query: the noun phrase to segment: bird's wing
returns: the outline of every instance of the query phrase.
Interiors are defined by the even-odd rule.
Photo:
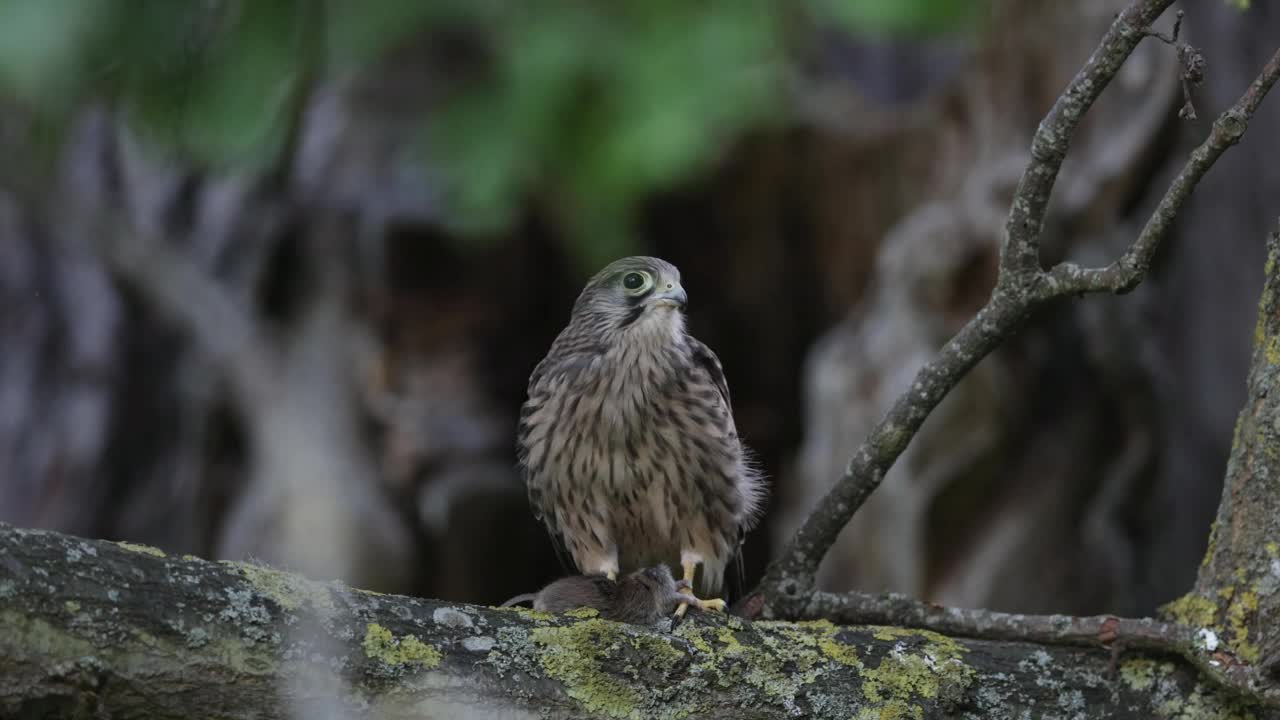
[[[723,400],[726,409],[729,413],[730,422],[732,423],[732,408],[729,389],[722,365],[717,355],[707,346],[693,337],[689,337],[693,361],[708,374],[709,378],[717,388]]]
[[[569,559],[562,529],[557,522],[554,510],[555,495],[547,486],[548,477],[545,473],[534,474],[524,463],[523,449],[526,443],[526,413],[530,408],[530,403],[536,398],[546,401],[545,395],[551,391],[549,384],[562,375],[572,376],[589,365],[593,357],[590,353],[577,353],[560,357],[546,356],[535,368],[530,377],[528,388],[530,401],[522,408],[519,435],[520,458],[530,506],[536,519],[546,526],[558,558],[566,569],[571,569],[574,564]]]
[[[697,339],[690,337],[693,358],[696,365],[704,370],[721,395],[728,416],[729,430],[736,435],[736,429],[733,417],[729,390],[720,359],[711,349]],[[745,570],[743,566],[743,547],[746,533],[754,523],[754,517],[743,517],[738,526],[738,534],[732,553],[732,560],[729,564],[730,568],[736,571],[730,581],[736,586],[741,586],[745,579]],[[752,465],[748,465],[748,472],[757,472]],[[743,587],[735,587],[740,592]],[[743,448],[743,453],[748,452]]]

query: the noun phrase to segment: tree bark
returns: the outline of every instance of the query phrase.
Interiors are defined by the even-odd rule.
[[[257,565],[168,556],[157,549],[4,526],[0,526],[0,716],[17,718],[410,717],[632,717],[769,718],[773,717],[1020,718],[1280,717],[1218,689],[1177,658],[1126,653],[1118,659],[1099,649],[950,638],[937,633],[885,627],[840,627],[827,622],[747,622],[738,618],[698,613],[674,629],[638,627],[603,621],[588,611],[554,616],[518,609],[498,609],[366,592]]]
[[[1208,548],[1193,592],[1165,607],[1165,614],[1186,625],[1202,627],[1216,634],[1233,653],[1246,663],[1262,663],[1271,673],[1280,663],[1280,391],[1280,272],[1280,235],[1273,234],[1269,241],[1265,283],[1259,305],[1247,402],[1239,414],[1225,479],[1225,485]]]

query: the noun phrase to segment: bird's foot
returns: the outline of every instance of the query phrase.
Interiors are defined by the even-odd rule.
[[[682,559],[683,578],[676,583],[679,589],[689,594],[691,602],[681,603],[676,609],[675,618],[683,618],[691,604],[705,611],[724,611],[726,607],[725,600],[717,598],[704,600],[692,595],[692,583],[695,576],[697,564],[693,559]]]
[[[712,611],[723,612],[726,608],[726,602],[722,599],[718,598],[710,599],[700,599],[689,594],[689,602],[682,602],[676,609],[675,616],[682,619],[687,612],[689,606],[693,605],[704,611]],[[687,582],[682,584],[687,586]]]
[[[697,605],[699,610],[706,610],[714,612],[723,612],[726,605],[721,598],[715,597],[710,600],[698,600],[698,598],[691,598],[697,602],[681,602],[680,606],[676,607],[676,618],[684,618],[686,612],[689,612],[689,605]]]

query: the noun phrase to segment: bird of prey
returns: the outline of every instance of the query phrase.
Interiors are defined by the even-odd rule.
[[[764,494],[764,483],[739,440],[731,410],[729,391],[719,359],[709,348],[686,332],[683,310],[688,300],[676,266],[655,257],[629,257],[611,263],[588,282],[572,309],[570,321],[533,372],[519,422],[518,452],[533,511],[566,549],[581,572],[612,577],[656,564],[681,565],[684,580],[693,584],[699,565],[702,572],[697,586],[706,596],[719,592],[727,565],[755,520]],[[703,609],[724,609],[724,600],[714,599],[699,602]]]

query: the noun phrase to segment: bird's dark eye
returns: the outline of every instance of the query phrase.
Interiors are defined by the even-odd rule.
[[[651,276],[647,273],[641,272],[627,272],[622,279],[622,284],[625,289],[633,293],[638,293],[648,289],[652,284]]]

